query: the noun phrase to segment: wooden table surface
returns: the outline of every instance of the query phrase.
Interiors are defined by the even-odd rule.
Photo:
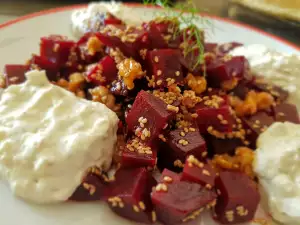
[[[229,0],[193,0],[196,6],[200,9],[221,17],[230,17],[234,19],[251,25],[262,29],[273,34],[280,36],[300,46],[300,24],[290,26],[290,24],[282,23],[272,18],[265,17],[260,15],[256,15],[252,13],[249,15],[250,10],[246,9],[242,9],[231,4]],[[26,14],[42,10],[61,6],[66,5],[82,3],[88,1],[74,0],[62,0],[58,1],[54,0],[9,0],[0,0],[0,23],[2,23]],[[177,0],[180,1],[186,1],[184,0]]]

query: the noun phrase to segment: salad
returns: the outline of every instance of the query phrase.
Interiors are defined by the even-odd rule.
[[[235,224],[253,221],[261,198],[258,188],[259,182],[252,166],[255,157],[256,141],[260,135],[276,122],[300,123],[296,106],[287,102],[289,93],[281,88],[268,82],[252,71],[246,56],[234,56],[228,53],[243,45],[237,42],[221,44],[206,42],[205,32],[196,26],[181,28],[179,19],[171,17],[161,17],[137,26],[128,25],[123,21],[111,14],[107,13],[98,19],[97,27],[83,35],[77,42],[60,35],[53,35],[42,37],[40,43],[40,54],[35,54],[23,65],[6,65],[0,86],[5,89],[23,84],[28,81],[25,75],[28,71],[43,70],[51,84],[69,91],[80,99],[102,103],[119,117],[116,148],[112,160],[111,171],[94,165],[86,170],[78,188],[64,201],[106,201],[109,207],[118,215],[139,223],[149,223],[178,224],[197,219],[205,211],[211,211],[212,218],[223,224]]]

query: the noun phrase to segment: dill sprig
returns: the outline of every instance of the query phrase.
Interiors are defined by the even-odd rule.
[[[212,27],[212,22],[209,20],[199,15],[200,11],[195,5],[192,0],[188,0],[187,2],[183,3],[178,3],[174,4],[168,0],[144,0],[144,5],[150,5],[159,6],[163,9],[158,12],[159,17],[164,18],[167,20],[172,20],[180,23],[180,27],[184,30],[174,29],[173,38],[176,38],[182,31],[183,35],[183,44],[182,44],[184,56],[190,55],[196,62],[193,66],[193,70],[197,68],[200,65],[204,63],[204,29],[199,28],[197,24],[201,24],[205,27]]]

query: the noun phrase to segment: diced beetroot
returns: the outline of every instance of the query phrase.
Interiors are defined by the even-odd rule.
[[[212,135],[207,135],[206,139],[205,140],[207,141],[208,147],[209,152],[207,153],[211,156],[217,154],[225,154],[234,155],[235,151],[236,148],[243,145],[243,141],[239,138],[226,138],[224,139],[218,138]]]
[[[71,51],[75,51],[74,50],[76,44],[73,40],[69,40],[65,37],[58,35],[49,35],[51,36],[43,37],[41,38],[40,49],[40,56],[45,57],[50,61],[57,64],[61,66],[65,64],[69,59]]]
[[[107,16],[104,21],[104,25],[118,25],[123,24],[123,21],[119,19],[113,15],[109,13],[107,13]]]
[[[200,133],[206,133],[215,130],[222,132],[231,132],[232,130],[233,117],[232,117],[227,97],[222,97],[214,95],[210,96],[205,96],[202,102],[201,102],[195,106],[195,112],[198,114],[197,121],[199,127]]]
[[[152,205],[150,195],[152,189],[156,184],[156,182],[150,173],[144,168],[138,168],[134,169],[124,169],[118,170],[115,176],[115,181],[109,183],[106,190],[107,200],[110,207],[114,212],[121,216],[134,221],[142,223],[152,223],[153,206]]]
[[[157,156],[157,151],[154,147],[150,147],[141,142],[139,138],[134,138],[133,140],[129,140],[125,148],[122,153],[122,158],[121,163],[122,167],[127,167],[125,168],[134,167],[147,167],[154,168],[156,164]]]
[[[168,170],[169,169],[164,169],[159,179],[159,183],[163,183],[178,182],[181,180],[181,175],[172,171]]]
[[[190,155],[186,160],[182,175],[181,180],[200,184],[208,189],[212,189],[214,186],[215,181],[216,173],[210,164],[203,163],[198,160],[192,155]]]
[[[160,169],[166,168],[173,169],[183,168],[184,163],[188,155],[193,155],[200,159],[205,158],[207,154],[206,149],[207,151],[205,139],[199,134],[199,129],[195,126],[188,128],[178,128],[174,130],[170,131],[170,133],[165,137],[167,141],[161,145],[158,158],[158,165]]]
[[[19,84],[24,82],[26,78],[25,75],[26,72],[30,69],[29,66],[25,65],[17,65],[7,64],[9,65],[5,65],[4,72],[4,74],[6,78],[6,86],[12,85],[15,84]]]
[[[181,63],[186,70],[194,74],[197,74],[202,73],[203,69],[203,65],[201,64],[199,64],[199,55],[203,55],[201,54],[206,50],[204,49],[196,48],[186,54],[183,51],[181,58],[180,57]]]
[[[159,183],[154,190],[151,195],[152,201],[154,205],[158,220],[164,224],[168,224],[172,225],[177,223],[184,222],[195,219],[205,208],[210,208],[215,204],[216,196],[215,192],[209,190],[196,183],[190,183],[185,181],[181,181],[169,180],[169,182]]]
[[[231,172],[228,171],[224,172],[220,172],[220,175],[216,179],[215,183],[218,195],[217,203],[215,207],[215,219],[224,224],[235,224],[240,223],[247,222],[253,219],[258,206],[260,200],[260,196],[257,189],[256,184],[247,176],[239,172]]]
[[[205,48],[205,52],[209,52],[214,53],[216,52],[216,49],[218,45],[217,43],[205,43],[204,48]]]
[[[223,56],[227,54],[234,49],[243,45],[243,44],[236,42],[230,42],[228,43],[223,44],[216,46],[218,47],[214,50],[216,50],[216,54],[219,56]]]
[[[89,81],[96,85],[107,85],[109,84],[117,78],[118,73],[117,69],[116,64],[113,58],[109,56],[106,56],[100,60],[98,64],[97,64],[93,67],[87,73],[87,77]]]
[[[251,87],[260,91],[266,92],[270,93],[273,97],[281,102],[283,102],[288,99],[289,94],[288,92],[284,90],[280,87],[272,84],[271,83],[266,81],[259,77],[256,77],[256,79],[254,79],[250,85],[251,85]]]
[[[106,27],[106,29],[102,32],[96,34],[97,36],[103,44],[109,47],[118,48],[119,48],[124,55],[128,57],[132,57],[136,59],[141,59],[140,52],[143,49],[148,49],[150,44],[148,32],[144,31],[143,29],[133,28],[129,28],[122,25],[118,25],[113,26],[111,25]]]
[[[250,117],[246,117],[242,118],[242,119],[244,126],[245,129],[247,133],[247,139],[252,145],[252,147],[255,147],[256,139],[257,141],[258,136],[270,126],[275,121],[273,117],[269,116],[266,112],[261,111]]]
[[[104,181],[100,175],[100,170],[98,174],[90,173],[84,178],[82,184],[80,185],[69,199],[71,201],[85,202],[86,201],[97,201],[102,200],[104,196],[103,196],[106,183]],[[95,167],[94,169],[95,171],[97,170],[98,171]]]
[[[127,116],[126,120],[128,127],[128,129],[147,143],[152,144],[153,141],[157,139],[159,135],[163,130],[163,129],[167,127],[168,123],[174,116],[175,112],[167,110],[167,104],[160,99],[149,93],[145,91],[140,91],[137,96],[131,109]]]
[[[235,88],[231,90],[231,94],[238,97],[243,100],[245,100],[246,97],[248,92],[249,92],[249,88],[248,85],[249,81],[243,80],[239,82]]]
[[[147,56],[148,72],[148,76],[153,82],[153,86],[158,88],[167,87],[173,84],[183,85],[183,76],[182,67],[180,63],[180,51],[173,49],[161,49],[159,50],[154,50],[149,52]]]
[[[275,119],[275,121],[281,122],[285,122],[286,121],[298,124],[300,123],[299,114],[295,105],[286,103],[280,103],[282,104],[278,104],[275,106],[273,108]]]
[[[45,57],[38,56],[34,54],[30,61],[30,65],[31,69],[38,69],[45,70],[48,78],[51,81],[57,81],[59,77],[59,67],[54,63],[50,61]]]
[[[249,72],[249,64],[247,60],[244,56],[238,56],[232,57],[228,55],[226,55],[221,59],[217,59],[207,65],[207,79],[210,86],[215,87],[219,87],[221,82],[222,82],[233,79],[234,78],[241,79],[245,78],[250,79],[251,74]]]

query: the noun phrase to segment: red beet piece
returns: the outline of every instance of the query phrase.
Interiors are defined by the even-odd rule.
[[[217,49],[218,45],[217,43],[205,43],[204,47],[205,51],[205,52],[209,52],[214,53],[216,52],[216,47]]]
[[[253,80],[251,84],[249,84],[252,88],[256,89],[259,91],[267,92],[271,94],[275,99],[281,101],[279,102],[283,102],[288,99],[289,94],[288,92],[284,90],[280,87],[272,84],[271,83],[266,81],[259,77],[255,77],[257,78]]]
[[[214,192],[207,189],[198,184],[184,181],[178,181],[170,179],[168,180],[170,181],[158,184],[154,190],[151,195],[152,201],[154,205],[158,220],[164,224],[168,224],[172,225],[177,223],[184,222],[195,219],[205,208],[209,208],[215,204],[216,195]]]
[[[116,180],[108,185],[106,190],[107,200],[110,207],[114,212],[121,216],[136,222],[145,223],[152,223],[153,206],[152,205],[150,195],[152,189],[156,184],[156,182],[150,173],[144,168],[138,168],[134,169],[124,169],[118,170],[115,176]]]
[[[221,82],[233,79],[234,78],[241,79],[245,78],[250,79],[249,66],[249,64],[247,60],[244,56],[238,56],[232,57],[228,55],[227,55],[220,59],[217,59],[207,65],[207,79],[210,86],[215,87],[219,87]]]
[[[198,74],[202,73],[203,69],[203,64],[200,64],[199,61],[199,55],[203,55],[201,54],[204,53],[205,49],[196,48],[186,54],[183,49],[182,55],[180,59],[181,63],[185,69],[186,70],[194,74]],[[193,43],[190,44],[193,45]]]
[[[237,138],[233,138],[229,139],[229,138],[222,139],[211,135],[207,135],[207,136],[205,139],[208,145],[208,150],[209,150],[208,154],[211,156],[217,154],[225,154],[234,155],[235,151],[236,148],[243,145],[243,141],[241,139]]]
[[[51,81],[57,81],[59,77],[59,68],[56,63],[54,63],[50,61],[45,57],[38,56],[34,54],[30,61],[30,65],[31,69],[38,69],[45,70],[48,78]]]
[[[87,72],[87,78],[95,85],[107,85],[109,84],[117,78],[118,73],[114,59],[109,56],[106,56],[100,60],[98,64],[97,64],[88,71]]]
[[[214,187],[216,173],[210,164],[203,163],[198,160],[192,155],[190,155],[186,160],[182,175],[181,180],[200,184],[210,190]]]
[[[179,50],[171,49],[162,49],[158,50],[154,50],[149,52],[147,56],[148,71],[148,75],[150,79],[152,79],[154,87],[161,88],[171,86],[169,85],[174,84],[183,85],[183,76],[182,67],[180,63],[180,59],[181,55]]]
[[[83,180],[82,184],[80,185],[69,199],[71,201],[83,202],[90,201],[97,201],[102,200],[104,196],[103,196],[106,183],[104,181],[100,175],[89,173]]]
[[[104,25],[106,26],[107,25],[118,25],[123,24],[122,20],[119,19],[113,15],[109,13],[108,12],[104,21]]]
[[[119,48],[124,55],[128,57],[132,57],[136,59],[141,59],[140,52],[143,49],[148,49],[150,44],[148,36],[148,32],[144,31],[143,29],[133,28],[129,28],[122,25],[114,26],[111,25],[106,27],[103,32],[97,33],[97,36],[103,44],[109,47],[118,48]]]
[[[276,121],[280,122],[284,122],[286,121],[298,124],[300,123],[299,114],[295,105],[286,103],[280,103],[282,104],[278,104],[275,106],[273,108],[275,119]]]
[[[212,131],[208,131],[208,129],[211,130],[211,129],[216,130],[222,132],[230,132],[232,131],[233,119],[232,114],[231,116],[230,108],[227,97],[225,96],[220,97],[220,96],[213,95],[211,96],[205,96],[203,101],[196,105],[195,108],[196,113],[198,114],[197,121],[199,127],[200,133],[204,134]]]
[[[260,200],[260,196],[257,189],[256,184],[249,178],[244,174],[237,172],[231,172],[227,171],[225,172],[220,172],[220,175],[216,179],[215,183],[218,195],[217,203],[215,207],[215,219],[224,224],[235,224],[240,223],[247,222],[253,219],[258,206]]]
[[[6,64],[4,70],[4,74],[6,78],[6,86],[23,83],[25,80],[26,79],[25,74],[29,69],[29,66],[25,65],[18,65]]]
[[[215,50],[217,55],[219,56],[223,56],[227,54],[234,49],[243,45],[243,44],[236,42],[228,42],[230,43],[225,43],[217,46],[217,48]]]
[[[159,182],[162,183],[168,183],[172,181],[173,182],[179,182],[181,179],[181,174],[179,174],[170,170],[166,169],[164,169],[159,179]]]
[[[167,138],[166,147],[161,148],[161,153],[159,159],[158,157],[158,162],[162,168],[166,167],[167,168],[180,167],[182,162],[183,165],[188,155],[193,155],[200,159],[205,157],[207,154],[206,142],[199,132],[199,130],[196,126],[192,126],[194,127],[184,129],[182,128],[178,128],[174,130],[170,131],[169,135],[165,137]]]
[[[45,57],[50,61],[57,64],[57,65],[62,66],[69,60],[70,54],[74,49],[76,44],[73,40],[69,40],[65,37],[58,35],[49,35],[51,36],[43,37],[41,38],[40,47],[40,56]]]
[[[255,144],[257,139],[260,134],[268,128],[271,124],[275,122],[274,118],[271,116],[270,116],[265,112],[259,112],[254,115],[250,117],[246,117],[242,118],[243,123],[244,127],[247,132],[247,136],[246,139],[250,142],[252,147],[255,147]]]
[[[167,127],[168,123],[174,116],[174,112],[167,109],[167,104],[160,99],[149,93],[145,91],[140,91],[137,96],[131,109],[126,118],[127,125],[129,130],[146,142],[146,143],[153,144],[152,142],[157,139],[159,135],[163,130],[163,129]]]
[[[154,147],[150,147],[141,142],[141,140],[137,138],[132,139],[134,140],[129,140],[127,143],[125,148],[122,153],[122,158],[121,163],[122,167],[127,167],[125,168],[134,167],[147,167],[154,168],[156,164],[157,156],[157,151]]]

